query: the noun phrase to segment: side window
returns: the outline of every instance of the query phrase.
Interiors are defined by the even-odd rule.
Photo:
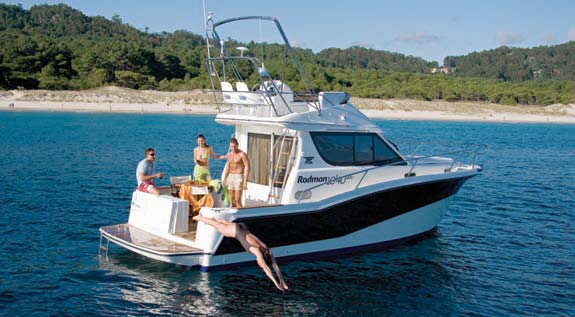
[[[376,161],[389,162],[387,163],[395,162],[401,160],[393,150],[385,143],[378,137],[376,137],[378,136],[374,137],[374,160]]]
[[[349,165],[349,162],[353,162],[354,147],[353,146],[353,135],[347,135],[326,133],[324,134],[316,134],[313,138],[315,144],[324,160],[333,165]]]
[[[355,156],[354,161],[358,164],[367,164],[374,161],[373,150],[373,145],[372,141],[373,137],[372,135],[355,135],[355,143],[354,150]]]
[[[318,151],[322,158],[328,163],[332,165],[378,165],[394,163],[402,160],[377,134],[371,133],[346,133],[324,132],[310,132],[311,136]]]

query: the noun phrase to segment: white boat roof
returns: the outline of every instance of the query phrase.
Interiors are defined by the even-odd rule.
[[[238,114],[231,110],[217,115],[215,121],[221,124],[228,125],[239,125],[244,124],[281,127],[295,130],[310,131],[377,131],[381,131],[372,121],[350,103],[325,108],[320,112],[313,109],[305,112],[296,112],[277,117],[264,117]]]

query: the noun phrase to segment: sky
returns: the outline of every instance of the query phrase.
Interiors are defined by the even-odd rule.
[[[281,1],[227,0],[205,0],[207,11],[213,12],[216,21],[238,16],[255,15],[274,16],[278,18],[292,45],[317,51],[327,48],[335,47],[344,49],[355,45],[420,57],[430,61],[437,61],[441,65],[445,57],[463,55],[476,51],[493,49],[503,45],[515,47],[530,47],[559,44],[575,40],[575,1],[571,0],[484,0],[480,1],[462,0],[437,0],[433,1],[415,0],[392,1],[382,0],[288,0]],[[109,18],[117,14],[123,21],[139,29],[154,32],[185,30],[200,34],[205,34],[202,0],[165,0],[161,1],[139,0],[93,0],[23,1],[2,1],[8,4],[21,4],[26,10],[34,5],[64,3],[90,16],[100,15]],[[237,29],[221,35],[241,40],[247,40],[238,32],[248,30]],[[244,33],[251,33],[256,41],[263,33],[261,25]]]

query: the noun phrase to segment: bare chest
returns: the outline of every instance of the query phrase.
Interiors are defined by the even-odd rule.
[[[238,154],[230,153],[228,156],[228,162],[229,162],[234,165],[243,164],[242,159],[240,154]]]

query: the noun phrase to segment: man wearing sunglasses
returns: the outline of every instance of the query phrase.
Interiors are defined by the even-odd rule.
[[[164,174],[160,172],[161,173],[155,173],[155,164],[156,154],[154,148],[147,148],[145,151],[145,159],[144,159],[138,163],[136,174],[138,185],[138,190],[140,191],[158,195],[160,194],[159,190],[155,187],[155,178],[163,178]]]

